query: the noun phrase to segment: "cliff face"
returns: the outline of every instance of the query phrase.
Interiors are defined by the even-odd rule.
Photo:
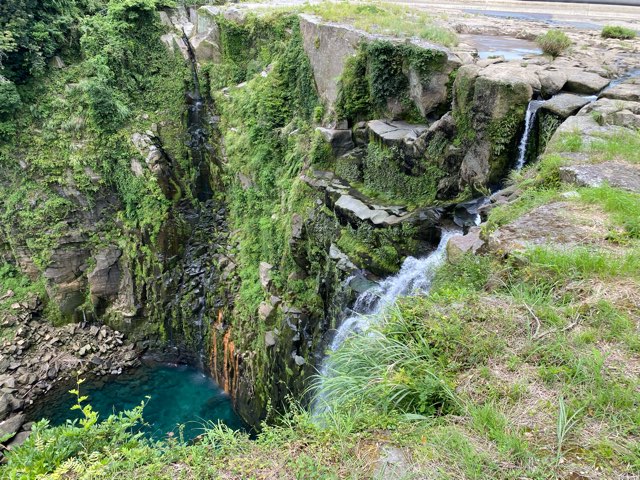
[[[397,270],[404,257],[428,252],[439,235],[439,224],[455,203],[481,193],[504,178],[512,165],[529,100],[537,93],[553,95],[569,81],[550,82],[550,66],[525,67],[518,62],[475,62],[469,57],[432,43],[373,34],[305,14],[254,12],[233,8],[207,6],[118,17],[120,10],[109,11],[122,30],[117,34],[138,45],[135,53],[99,40],[110,35],[98,21],[82,43],[83,61],[63,68],[51,67],[46,81],[32,88],[33,110],[19,113],[22,130],[2,147],[2,258],[47,292],[46,316],[55,323],[86,321],[106,324],[126,333],[140,348],[180,355],[205,366],[232,396],[240,414],[252,424],[264,416],[269,403],[279,409],[290,395],[301,395],[321,356],[324,334],[338,323],[345,304],[374,281]],[[545,120],[539,135],[545,144],[560,120]],[[92,74],[95,64],[102,65],[101,76]]]

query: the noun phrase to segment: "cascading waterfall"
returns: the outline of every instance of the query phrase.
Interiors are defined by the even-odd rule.
[[[517,170],[521,170],[524,166],[526,159],[527,148],[532,127],[538,110],[544,102],[543,100],[533,100],[529,102],[526,112],[525,119],[525,128],[518,147],[518,157],[515,168]]]
[[[344,320],[337,330],[329,347],[331,351],[337,350],[349,336],[364,333],[379,320],[379,315],[400,297],[418,294],[423,295],[428,294],[438,268],[443,264],[446,258],[446,246],[450,238],[462,233],[457,230],[447,230],[443,229],[440,241],[436,249],[424,258],[407,257],[396,275],[386,278],[375,287],[360,294],[351,310],[352,314]],[[325,409],[327,399],[318,399],[314,406],[314,412],[319,413]],[[321,377],[330,376],[330,370],[327,361],[324,361],[321,370]]]

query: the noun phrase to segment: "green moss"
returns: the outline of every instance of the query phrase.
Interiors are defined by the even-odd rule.
[[[380,245],[380,239],[371,231],[367,232],[364,225],[357,230],[355,230],[350,227],[342,230],[338,240],[337,245],[350,259],[358,265],[367,269],[373,272],[377,275],[383,276],[395,273],[399,267],[400,255],[394,246],[390,244],[384,244]]]
[[[363,160],[360,153],[352,153],[344,155],[338,158],[335,163],[335,173],[342,178],[350,182],[359,183],[363,181]]]
[[[375,41],[365,45],[368,59],[368,70],[372,102],[379,108],[385,108],[387,99],[399,97],[408,87],[408,79],[403,73],[403,66],[404,60],[401,48],[389,41]]]
[[[367,154],[363,162],[363,177],[364,191],[376,197],[385,198],[392,202],[396,201],[413,206],[426,206],[434,203],[439,180],[445,175],[430,158],[424,160],[413,166],[413,170],[407,172],[403,164],[403,158],[398,150],[386,147],[372,140],[368,145]]]
[[[273,288],[287,305],[299,307],[314,318],[322,314],[323,307],[318,278],[326,278],[325,266],[327,246],[324,239],[333,237],[332,232],[307,232],[308,228],[329,229],[315,202],[317,194],[299,178],[304,163],[324,164],[332,161],[331,150],[319,133],[314,133],[312,122],[319,106],[309,62],[304,53],[297,18],[275,18],[276,24],[291,25],[291,31],[279,41],[264,44],[270,50],[257,55],[270,58],[271,70],[267,76],[253,75],[243,88],[232,88],[228,96],[218,95],[216,99],[221,111],[221,126],[227,158],[226,197],[228,201],[228,221],[234,234],[232,241],[239,242],[234,261],[238,266],[238,286],[234,310],[227,318],[238,351],[255,351],[256,355],[250,367],[255,377],[256,409],[264,408],[269,400],[281,401],[280,393],[271,390],[281,381],[286,381],[292,390],[300,391],[304,368],[294,363],[290,356],[273,356],[264,344],[264,332],[274,328],[282,332],[281,341],[290,346],[292,341],[282,336],[291,331],[282,314],[277,314],[268,324],[257,317],[258,304],[270,296],[261,286],[258,271],[259,262],[267,262],[274,266],[272,273]],[[250,38],[251,46],[273,37],[257,38],[267,31],[272,20],[256,18]],[[302,238],[291,240],[294,214],[304,223]],[[308,274],[305,279],[289,280],[290,274],[299,272],[301,268],[296,262],[304,263]],[[251,185],[241,185],[238,179],[240,173],[252,180]],[[306,346],[299,353],[306,355]]]
[[[409,96],[409,83],[408,72],[411,68],[419,75],[422,82],[427,84],[431,75],[442,70],[446,64],[447,56],[439,50],[421,48],[412,44],[404,44],[383,40],[376,40],[361,45],[356,55],[347,59],[340,81],[340,89],[336,107],[338,118],[348,119],[354,122],[361,119],[366,119],[376,115],[383,115],[387,110],[387,102],[393,99],[399,101],[403,107],[403,119],[419,122],[424,120],[414,103]]]
[[[367,55],[365,49],[360,48],[356,55],[347,59],[339,84],[339,93],[336,105],[336,112],[339,118],[344,118],[353,120],[362,119],[369,117],[372,107],[370,86],[367,76]]]
[[[454,146],[466,145],[476,139],[476,131],[473,127],[472,114],[473,99],[475,83],[475,79],[467,74],[462,75],[458,74],[455,79],[454,85],[455,91],[455,103],[452,113],[456,126],[456,137],[454,140]]]

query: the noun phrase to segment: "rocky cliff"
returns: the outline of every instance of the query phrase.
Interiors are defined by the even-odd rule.
[[[541,153],[559,124],[583,106],[583,94],[597,93],[611,81],[582,60],[532,58],[526,61],[478,60],[462,48],[365,31],[345,22],[330,22],[310,13],[272,12],[268,9],[206,6],[159,11],[125,22],[127,37],[138,44],[137,61],[123,62],[106,46],[84,41],[84,60],[77,65],[50,67],[49,82],[33,95],[34,113],[20,113],[22,131],[3,145],[1,259],[26,276],[48,304],[43,315],[56,324],[74,322],[103,323],[127,334],[139,352],[150,349],[201,363],[232,396],[241,415],[252,424],[265,416],[269,404],[280,410],[289,395],[303,393],[321,355],[326,332],[335,327],[351,298],[381,277],[396,271],[404,257],[428,252],[438,239],[440,222],[452,212],[456,204],[499,187],[513,165],[529,100],[567,91],[546,103],[537,119],[533,139]],[[109,74],[99,81],[86,69],[105,58]],[[624,111],[605,113],[620,122],[634,122]]]

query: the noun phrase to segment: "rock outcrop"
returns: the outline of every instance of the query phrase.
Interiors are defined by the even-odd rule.
[[[310,61],[319,95],[329,110],[333,109],[338,98],[339,88],[339,80],[344,70],[347,59],[355,55],[360,45],[367,42],[384,41],[401,44],[406,40],[393,37],[372,34],[356,29],[349,25],[326,22],[315,16],[303,14],[300,18],[300,27],[306,53]],[[408,43],[420,49],[441,53],[445,59],[441,68],[426,77],[416,70],[409,68],[406,73],[408,87],[407,94],[423,117],[435,111],[447,101],[449,74],[460,66],[461,60],[444,47],[419,40],[411,39]]]
[[[505,174],[514,156],[517,141],[527,106],[533,95],[534,87],[539,87],[539,82],[535,74],[516,65],[505,63],[486,66],[463,66],[458,72],[454,86],[454,94],[453,117],[456,123],[457,134],[466,151],[462,160],[460,175],[461,182],[479,189],[486,188],[487,184],[499,181]]]

